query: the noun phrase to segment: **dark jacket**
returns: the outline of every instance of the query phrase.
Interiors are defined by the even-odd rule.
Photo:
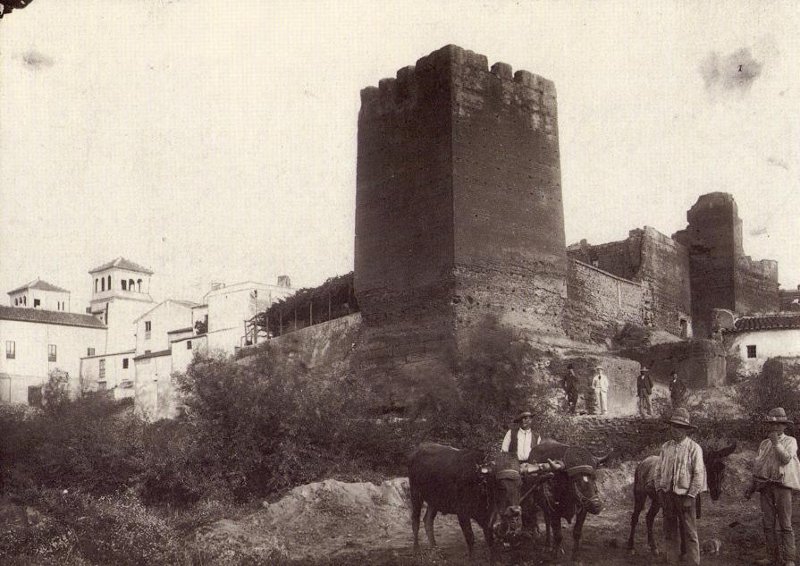
[[[651,393],[653,385],[649,375],[645,374],[640,374],[637,380],[637,395],[641,397],[642,396],[649,396]]]

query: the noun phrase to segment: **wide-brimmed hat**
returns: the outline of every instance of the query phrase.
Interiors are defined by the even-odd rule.
[[[690,420],[690,416],[688,410],[684,408],[676,408],[667,422],[669,424],[685,428],[693,429],[697,429],[698,427],[691,424]]]
[[[524,412],[520,412],[514,419],[513,422],[516,423],[520,423],[523,418],[528,417],[532,417],[533,415],[531,412],[527,411],[522,411]]]
[[[645,373],[649,372],[649,368],[643,366],[640,368],[640,372]]]
[[[781,407],[771,409],[762,421],[766,423],[777,424],[794,424],[792,420],[788,419],[785,410]]]

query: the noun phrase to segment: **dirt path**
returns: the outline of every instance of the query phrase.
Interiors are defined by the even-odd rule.
[[[406,478],[396,478],[377,485],[366,483],[347,483],[330,480],[298,487],[278,502],[268,505],[245,519],[220,521],[196,534],[195,546],[209,563],[285,563],[319,565],[409,565],[416,566],[472,564],[489,564],[489,557],[481,529],[473,524],[476,539],[475,554],[471,562],[467,557],[466,546],[455,516],[437,516],[435,527],[438,549],[429,548],[423,528],[420,533],[421,551],[413,552]],[[714,565],[750,564],[762,556],[763,542],[757,498],[747,502],[740,497],[749,478],[748,466],[754,455],[750,450],[729,456],[723,497],[717,503],[704,496],[702,518],[698,521],[701,546],[715,539],[719,541],[719,553],[703,553],[702,563]],[[589,516],[585,524],[578,563],[605,566],[662,564],[662,557],[652,556],[646,544],[645,513],[640,517],[634,555],[626,549],[632,505],[632,479],[635,462],[626,462],[609,469],[598,470],[597,483],[606,507],[599,516]],[[527,544],[519,551],[503,552],[498,560],[502,564],[535,565],[544,564],[571,564],[572,526],[563,524],[565,555],[556,558],[540,544]],[[663,548],[662,519],[658,516],[654,527],[656,538]],[[800,531],[800,503],[795,503],[795,529]]]

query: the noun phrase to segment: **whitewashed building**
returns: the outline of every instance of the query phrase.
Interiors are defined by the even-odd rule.
[[[38,278],[22,286],[9,292],[9,306],[25,308],[31,308],[63,312],[71,312],[70,303],[70,292]]]
[[[82,357],[97,351],[105,345],[106,326],[94,316],[29,307],[14,307],[0,306],[0,342],[4,351],[0,356],[0,402],[11,403],[38,404],[41,398],[42,387],[47,381],[51,370],[59,369],[69,374],[70,395],[76,395],[80,389],[79,375]]]
[[[776,313],[748,315],[735,318],[733,324],[722,330],[724,343],[729,357],[738,360],[740,374],[746,375],[759,373],[767,359],[774,357],[800,357],[800,312],[780,312]]]

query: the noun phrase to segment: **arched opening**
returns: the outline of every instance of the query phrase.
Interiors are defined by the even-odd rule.
[[[94,292],[97,293],[98,291],[98,280],[99,279],[95,278],[94,285]]]
[[[107,286],[108,290],[111,290],[112,288],[111,281],[111,277],[112,276],[108,275],[108,281]]]
[[[128,282],[128,286],[130,291],[135,291],[135,282],[133,279],[129,279]]]
[[[122,281],[121,279],[121,289],[124,291],[128,290],[127,289],[127,281],[123,279]]]
[[[105,277],[101,278],[101,292],[104,291],[105,291]]]
[[[137,284],[138,292],[142,292],[141,287],[142,283],[142,279],[138,279],[137,282]]]

